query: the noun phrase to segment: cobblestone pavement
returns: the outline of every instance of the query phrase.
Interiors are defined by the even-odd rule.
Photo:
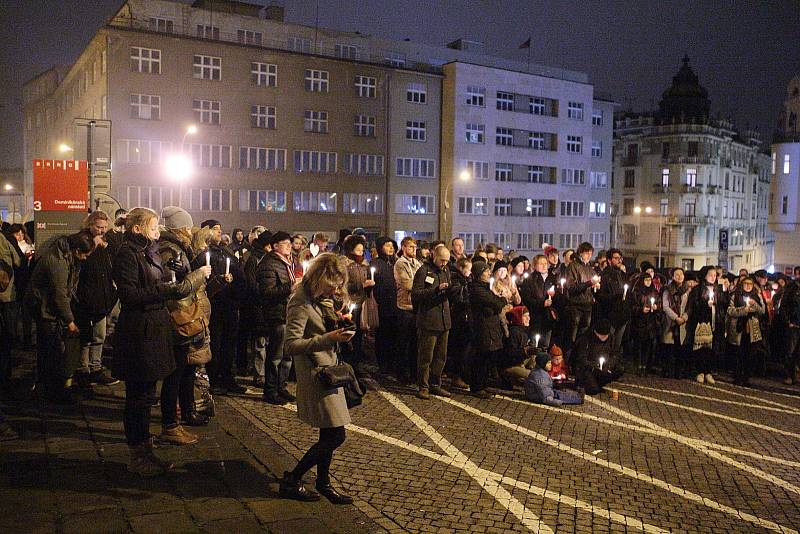
[[[610,390],[579,407],[551,408],[527,403],[514,393],[484,401],[461,393],[449,399],[418,400],[409,389],[383,385],[368,395],[363,405],[353,410],[346,443],[336,454],[331,471],[341,485],[356,496],[358,509],[383,528],[398,532],[748,532],[796,532],[800,527],[800,390],[762,381],[760,385],[783,390],[768,392],[718,382],[715,386],[666,379],[627,378],[614,387],[620,394],[615,401]],[[291,407],[266,406],[256,400],[237,398],[227,401],[257,429],[263,431],[296,459],[314,442],[316,433],[299,421]]]

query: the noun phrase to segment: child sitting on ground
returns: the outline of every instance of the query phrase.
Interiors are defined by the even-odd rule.
[[[567,404],[571,404],[578,405],[583,403],[583,395],[579,392],[568,390],[555,390],[553,387],[553,381],[548,373],[552,367],[549,354],[545,352],[539,352],[536,356],[536,366],[530,373],[524,384],[525,394],[526,399],[536,403],[544,404],[552,406],[559,406]]]
[[[506,316],[509,326],[509,334],[504,340],[504,347],[498,358],[497,366],[503,379],[509,384],[519,386],[523,385],[529,374],[529,370],[524,363],[535,353],[531,344],[528,332],[530,324],[530,314],[525,306],[515,306]]]
[[[555,389],[561,389],[568,387],[574,389],[575,381],[571,373],[570,369],[564,358],[563,351],[558,345],[553,344],[548,351],[551,359],[551,368],[548,373],[553,380]]]

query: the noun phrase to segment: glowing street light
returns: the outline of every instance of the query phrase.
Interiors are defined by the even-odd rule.
[[[71,151],[73,151],[73,148],[68,145],[64,143],[60,143],[58,147],[59,152],[63,153]]]
[[[165,165],[165,172],[168,177],[178,182],[179,189],[178,196],[178,200],[177,204],[180,205],[181,203],[184,182],[191,176],[193,169],[192,162],[187,156],[182,153],[177,154],[172,154],[166,158]]]
[[[6,191],[10,191],[14,189],[14,187],[12,184],[8,183],[4,185],[4,190]]]

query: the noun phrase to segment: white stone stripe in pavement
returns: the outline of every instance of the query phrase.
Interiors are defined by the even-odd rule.
[[[764,396],[750,395],[731,390],[726,387],[721,387],[717,385],[700,384],[696,384],[701,387],[721,392],[727,394],[759,401],[771,405],[797,411],[800,411],[800,407],[785,404],[765,398]],[[795,396],[777,392],[765,391],[764,394],[769,394],[785,396],[796,400],[800,402],[800,396]],[[732,384],[728,384],[728,386],[735,387],[740,387],[749,391],[757,391],[750,388],[745,388],[741,386],[735,386]]]
[[[708,411],[697,408],[659,399],[629,391],[620,390],[615,388],[606,388],[607,390],[620,392],[627,396],[636,398],[672,407],[681,409],[700,414],[725,420],[731,422],[752,427],[771,432],[800,439],[800,434],[793,432],[738,418]]]
[[[511,429],[545,444],[587,461],[615,471],[626,476],[648,483],[682,498],[710,508],[767,529],[778,532],[800,534],[795,530],[756,516],[747,512],[731,507],[649,475],[641,473],[633,469],[598,457],[549,438],[544,435],[522,426],[485,412],[473,407],[448,398],[438,398],[443,402],[447,403],[500,425]]]
[[[794,415],[800,415],[800,410],[796,409],[773,406],[765,406],[753,404],[752,402],[737,401],[695,394],[683,391],[663,389],[628,383],[616,383],[617,389],[621,386],[674,395],[684,397],[740,406],[784,413]]]
[[[494,398],[550,411],[583,419],[595,421],[604,424],[651,435],[673,439],[680,437],[691,443],[708,448],[778,464],[796,468],[800,468],[800,462],[736,448],[686,436],[660,428],[657,430],[649,426],[651,423],[626,412],[620,411],[619,415],[647,426],[640,426],[608,419],[594,415],[568,409],[543,405],[496,394]],[[587,402],[592,402],[612,410],[618,409],[586,396]]]

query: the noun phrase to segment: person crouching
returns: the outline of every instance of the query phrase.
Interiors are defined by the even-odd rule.
[[[570,390],[557,390],[553,388],[553,381],[549,374],[552,365],[550,361],[550,356],[547,352],[541,351],[535,356],[536,366],[530,373],[524,384],[525,394],[526,399],[533,402],[552,406],[571,405],[578,405],[583,403],[583,395],[578,392]]]

